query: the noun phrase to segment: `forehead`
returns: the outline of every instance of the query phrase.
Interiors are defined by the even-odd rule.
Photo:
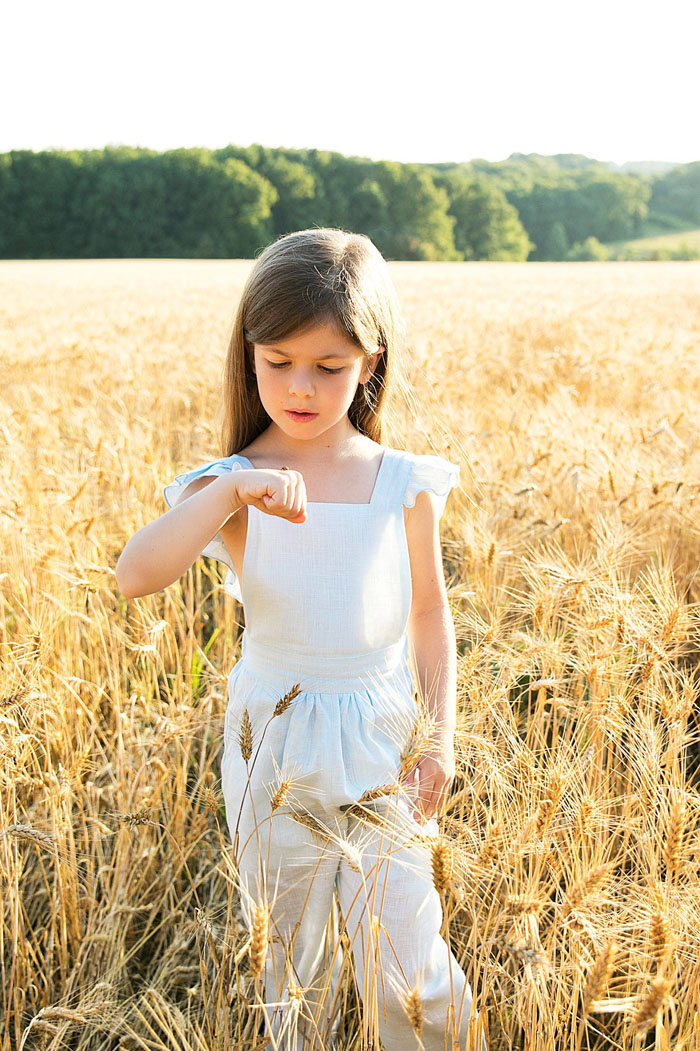
[[[277,352],[288,357],[301,358],[326,358],[331,357],[352,358],[362,355],[363,351],[352,341],[348,335],[341,332],[337,327],[325,324],[319,325],[281,341],[267,344],[254,344],[270,353]]]

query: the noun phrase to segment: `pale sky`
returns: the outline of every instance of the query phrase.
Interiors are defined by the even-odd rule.
[[[16,1],[5,6],[2,21],[0,152],[16,149],[86,149],[122,144],[159,150],[195,146],[218,148],[226,144],[325,149],[377,159],[423,162],[505,159],[512,152],[579,153],[605,161],[662,160],[683,163],[700,159],[700,133],[697,48],[700,30],[700,3],[678,0],[645,5],[636,0],[426,0],[354,0],[344,5],[334,0],[252,0],[248,4],[218,0],[62,0]]]

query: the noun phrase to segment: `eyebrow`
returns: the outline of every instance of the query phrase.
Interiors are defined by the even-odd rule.
[[[339,351],[320,355],[313,360],[347,360],[350,356],[347,352]],[[273,347],[262,346],[265,352],[277,354],[286,357],[293,357],[289,353]]]

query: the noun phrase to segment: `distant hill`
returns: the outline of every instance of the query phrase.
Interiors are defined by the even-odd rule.
[[[617,171],[636,174],[640,174],[663,175],[672,170],[680,166],[680,162],[654,161],[630,161],[618,166],[612,162],[608,162],[607,166],[613,171]]]
[[[608,168],[607,163],[578,154],[567,154],[545,155],[537,153],[511,153],[507,159],[508,162],[527,162],[537,164],[552,162],[559,168],[573,170],[584,170],[594,168]]]
[[[616,172],[647,175],[663,175],[680,166],[680,162],[657,161],[653,160],[645,161],[628,161],[621,165],[608,161],[603,161],[578,154],[566,154],[544,155],[537,153],[512,153],[506,161],[528,162],[533,163],[552,162],[561,169],[582,170],[600,168]]]

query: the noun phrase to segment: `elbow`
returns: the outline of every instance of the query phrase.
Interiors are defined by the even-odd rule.
[[[129,585],[124,582],[123,578],[120,574],[116,573],[116,580],[119,593],[126,599],[130,599],[140,597]]]
[[[118,589],[122,596],[128,599],[142,597],[145,593],[142,589],[138,587],[138,583],[130,575],[122,555],[118,561],[115,570],[115,576]]]
[[[136,592],[128,589],[118,583],[118,589],[120,593],[124,598],[129,599],[137,598],[142,596]]]
[[[412,623],[420,623],[428,619],[440,620],[451,619],[451,614],[449,602],[446,593],[428,604],[421,606],[414,602],[411,609],[409,620]]]

